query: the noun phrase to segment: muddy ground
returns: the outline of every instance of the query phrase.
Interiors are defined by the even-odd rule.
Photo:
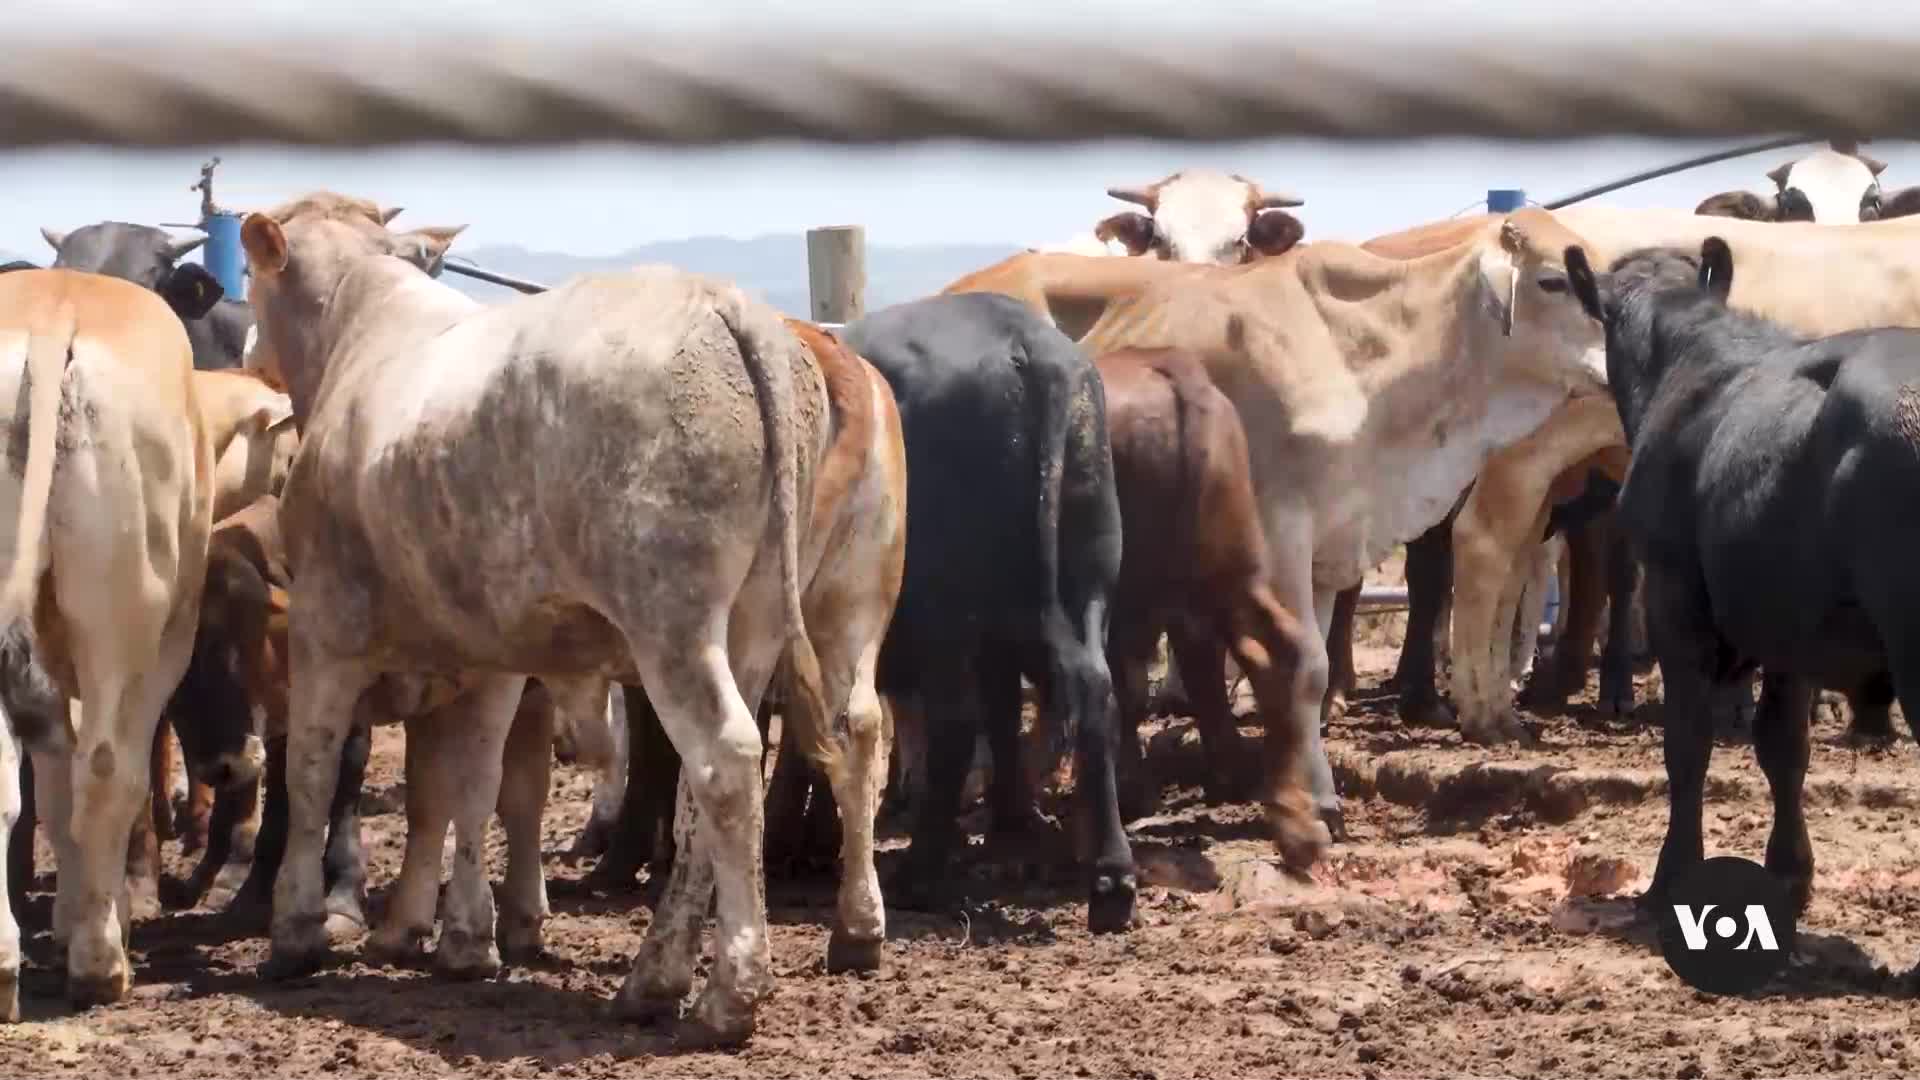
[[[64,1007],[43,932],[33,941],[25,1024],[0,1029],[0,1076],[464,1075],[1198,1077],[1289,1075],[1892,1076],[1920,1073],[1909,971],[1920,958],[1919,772],[1911,739],[1873,754],[1848,747],[1831,718],[1820,721],[1808,784],[1818,877],[1793,967],[1759,996],[1716,999],[1687,990],[1666,968],[1630,900],[1649,876],[1667,814],[1656,707],[1630,723],[1599,719],[1586,696],[1567,717],[1532,718],[1543,744],[1533,750],[1464,748],[1453,731],[1402,729],[1379,690],[1396,651],[1367,647],[1360,699],[1330,737],[1354,835],[1305,883],[1277,873],[1252,807],[1202,803],[1189,723],[1157,720],[1151,751],[1165,781],[1165,813],[1129,828],[1146,882],[1137,927],[1124,936],[1089,937],[1073,872],[977,845],[966,860],[964,903],[941,915],[891,910],[886,971],[874,976],[829,976],[822,971],[831,884],[773,885],[773,956],[779,983],[751,1047],[737,1054],[676,1054],[663,1031],[613,1021],[605,1012],[649,917],[636,895],[590,895],[578,884],[587,869],[548,855],[553,890],[552,963],[473,985],[346,962],[313,978],[271,986],[254,977],[266,941],[226,934],[217,912],[177,913],[135,926],[136,988],[131,1002],[74,1016]],[[1749,746],[1718,745],[1707,812],[1709,852],[1762,858],[1771,806]],[[402,857],[399,731],[378,733],[365,825],[376,908]],[[557,769],[546,849],[563,851],[587,814],[588,775]],[[45,922],[48,897],[37,895],[29,917]]]

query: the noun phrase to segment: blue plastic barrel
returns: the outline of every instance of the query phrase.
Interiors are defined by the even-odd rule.
[[[219,211],[207,217],[201,226],[209,237],[203,248],[202,264],[221,284],[228,299],[244,300],[246,295],[244,278],[246,262],[241,240],[242,215],[227,211]]]
[[[1511,213],[1523,207],[1527,201],[1524,189],[1487,189],[1487,207],[1490,213]]]

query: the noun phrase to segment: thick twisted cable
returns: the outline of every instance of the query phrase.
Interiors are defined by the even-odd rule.
[[[190,48],[158,48],[149,37],[62,39],[13,34],[0,50],[0,147],[87,143],[158,147],[258,141],[318,145],[368,145],[423,141],[546,144],[587,140],[696,145],[785,138],[862,143],[961,137],[1020,142],[1129,136],[1205,140],[1282,136],[1370,138],[1465,135],[1541,138],[1583,135],[1734,136],[1807,131],[1920,137],[1920,42],[1886,34],[1839,37],[1636,36],[1512,30],[1412,41],[1250,23],[1241,34],[1177,36],[856,31],[735,33],[344,36],[293,34],[191,38]]]

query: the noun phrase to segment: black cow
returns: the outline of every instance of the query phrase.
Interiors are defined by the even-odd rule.
[[[1765,670],[1754,735],[1756,754],[1774,792],[1775,818],[1765,865],[1786,880],[1802,910],[1810,894],[1814,863],[1800,799],[1809,753],[1809,712],[1816,685],[1859,686],[1888,671],[1912,723],[1920,702],[1920,615],[1911,606],[1920,578],[1912,553],[1920,542],[1920,518],[1897,493],[1920,490],[1920,331],[1887,328],[1806,340],[1763,318],[1727,307],[1734,262],[1725,241],[1711,236],[1696,257],[1660,249],[1632,252],[1597,274],[1577,245],[1565,251],[1569,289],[1606,331],[1609,384],[1634,456],[1617,513],[1645,569],[1647,611],[1666,687],[1665,752],[1670,794],[1670,824],[1647,899],[1657,901],[1703,854],[1702,797],[1712,738],[1703,707],[1708,691]]]
[[[924,712],[928,737],[928,778],[911,845],[889,897],[906,907],[927,904],[943,877],[957,833],[959,802],[977,731],[984,725],[995,763],[992,799],[997,829],[1022,829],[1034,816],[1018,753],[1023,674],[1039,688],[1052,733],[1075,746],[1078,805],[1091,847],[1089,925],[1096,931],[1122,930],[1131,922],[1137,876],[1117,805],[1115,762],[1117,736],[1112,681],[1104,654],[1110,603],[1120,567],[1121,527],[1100,377],[1071,339],[1014,299],[987,293],[931,297],[885,309],[848,326],[843,338],[885,376],[899,404],[907,453],[910,507],[905,582],[880,656],[879,690]]]
[[[22,619],[0,634],[0,707],[4,707],[11,734],[20,741],[23,750],[56,748],[58,733],[65,729],[67,708],[65,696],[34,656],[32,622]],[[16,817],[0,835],[7,841],[7,898],[16,913],[24,909],[27,890],[34,876],[33,839],[35,830],[33,773],[28,755],[23,752],[19,766],[20,806]]]
[[[193,349],[194,367],[205,370],[239,367],[244,357],[246,336],[254,321],[249,305],[240,299],[225,298],[222,286],[202,265],[177,261],[206,242],[204,236],[183,240],[155,227],[118,222],[102,222],[64,233],[42,228],[42,235],[56,252],[54,267],[98,273],[134,282],[163,296],[183,322]]]

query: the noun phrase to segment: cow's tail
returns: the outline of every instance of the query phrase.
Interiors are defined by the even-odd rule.
[[[791,357],[801,342],[773,317],[749,313],[744,295],[728,287],[716,299],[716,310],[737,342],[756,394],[774,475],[772,515],[779,531],[780,567],[788,646],[785,653],[789,678],[787,699],[783,703],[783,744],[790,733],[798,740],[786,745],[800,749],[830,780],[837,779],[844,766],[842,751],[832,731],[834,717],[828,714],[821,668],[805,624],[800,587],[799,540],[801,524],[798,491],[798,444],[792,419],[796,411]]]
[[[31,387],[28,418],[29,431],[13,562],[0,598],[0,626],[11,626],[19,618],[31,618],[37,585],[42,541],[50,501],[62,385],[76,330],[76,316],[71,304],[62,305],[51,324],[29,334],[26,358]]]
[[[1074,395],[1077,390],[1073,366],[1036,360],[1029,352],[1030,341],[1015,341],[1014,369],[1027,371],[1026,389],[1037,474],[1036,533],[1039,577],[1036,597],[1044,641],[1054,646],[1071,638],[1074,632],[1068,624],[1061,589],[1061,527],[1064,479]],[[1060,719],[1052,740],[1054,752],[1063,752],[1077,741],[1077,732],[1070,728],[1078,717],[1075,709],[1054,708],[1047,710]],[[1057,685],[1048,691],[1052,696],[1064,692],[1066,688]]]

